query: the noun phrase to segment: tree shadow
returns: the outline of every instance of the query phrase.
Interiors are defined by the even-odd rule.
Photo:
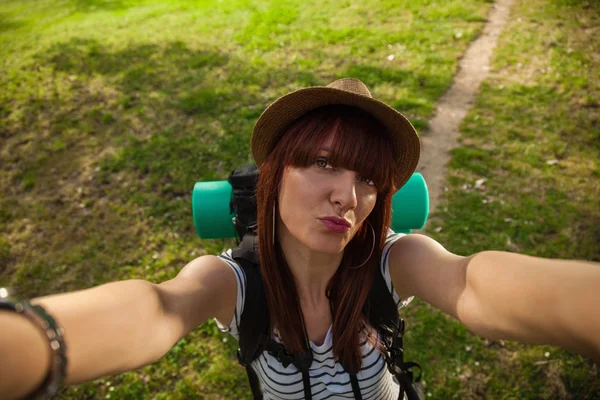
[[[265,65],[244,57],[234,56],[215,46],[192,47],[182,42],[169,42],[165,44],[135,44],[115,49],[96,40],[75,38],[55,45],[36,55],[28,71],[39,79],[28,100],[19,104],[20,119],[6,128],[5,154],[9,154],[11,183],[0,188],[7,194],[0,207],[10,210],[9,233],[25,229],[28,233],[20,238],[7,257],[18,270],[8,269],[25,291],[41,290],[45,292],[71,290],[119,278],[124,270],[144,276],[143,264],[148,256],[146,246],[179,242],[172,238],[167,241],[158,238],[177,231],[181,240],[206,248],[217,245],[197,240],[188,208],[191,190],[195,181],[224,179],[235,166],[250,161],[249,143],[254,122],[274,96],[273,88],[299,87],[326,84],[308,67]],[[390,72],[382,68],[364,66],[342,67],[342,76],[355,76],[371,87],[378,84],[409,85],[421,82],[428,97],[434,98],[436,77],[402,71]],[[180,262],[172,261],[164,271],[173,271],[184,263],[184,255]],[[68,266],[69,274],[58,274],[55,264]],[[17,222],[29,218],[29,223]]]
[[[197,240],[188,206],[193,183],[200,180],[224,179],[234,166],[249,160],[249,139],[253,124],[264,107],[263,89],[273,84],[272,77],[289,82],[318,81],[312,73],[291,69],[284,71],[251,65],[243,58],[232,57],[215,48],[191,48],[181,42],[135,45],[115,50],[93,40],[74,39],[54,46],[36,56],[29,72],[43,71],[29,101],[19,103],[20,120],[7,126],[4,147],[11,180],[0,180],[0,187],[5,195],[0,204],[0,214],[6,211],[6,224],[1,233],[11,237],[11,247],[0,255],[9,264],[2,275],[10,276],[14,284],[30,296],[91,286],[133,274],[161,280],[171,277],[187,260],[185,250],[156,276],[144,269],[150,246],[160,243],[194,248],[216,246]],[[176,231],[180,239],[168,235]]]
[[[112,83],[121,90],[128,93],[146,93],[154,90],[173,91],[203,82],[205,73],[209,70],[226,65],[229,60],[228,56],[215,49],[190,50],[183,42],[171,42],[164,46],[160,46],[156,44],[144,44],[131,46],[120,50],[111,50],[96,40],[75,38],[68,42],[56,44],[50,47],[47,52],[36,56],[37,60],[42,64],[50,67],[54,70],[89,78],[95,75],[102,75],[115,78]],[[186,82],[180,82],[185,76]]]
[[[580,7],[584,9],[593,9],[593,8],[598,6],[597,1],[598,0],[552,0],[551,2],[560,6]]]
[[[19,267],[18,282],[26,290],[70,290],[118,278],[124,268],[144,276],[140,265],[147,256],[145,247],[137,245],[147,237],[166,234],[176,232],[189,243],[197,243],[204,248],[216,245],[197,240],[190,215],[189,197],[195,181],[224,179],[235,166],[250,161],[249,143],[253,125],[263,110],[275,97],[274,88],[299,87],[326,84],[309,67],[266,65],[246,57],[234,56],[215,46],[192,47],[182,42],[134,44],[118,48],[109,47],[98,40],[75,38],[55,45],[36,55],[28,71],[39,79],[28,100],[19,104],[20,119],[7,128],[5,147],[11,167],[9,184],[0,188],[7,195],[0,208],[11,209],[8,224],[14,232],[30,225],[31,232],[19,239],[18,247],[31,249],[8,252],[13,265]],[[374,66],[343,63],[340,76],[355,76],[371,87],[381,84],[423,87],[423,93],[434,102],[442,78],[403,71],[392,72]],[[52,265],[68,265],[70,278],[58,279]],[[27,218],[36,223],[22,224],[15,222]],[[397,108],[407,112],[406,102]],[[174,268],[181,266],[173,260],[170,265]]]
[[[25,25],[26,25],[26,23],[22,21],[16,21],[10,17],[8,13],[0,12],[0,33],[9,31],[17,29]]]
[[[107,11],[116,11],[125,9],[130,7],[130,2],[121,0],[75,0],[74,3],[76,10],[82,12]]]

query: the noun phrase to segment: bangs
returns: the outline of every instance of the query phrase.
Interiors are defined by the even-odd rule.
[[[307,167],[313,164],[328,138],[332,136],[332,145],[329,151],[328,160],[332,166],[339,167],[358,172],[360,175],[373,180],[379,193],[390,191],[393,185],[396,165],[388,132],[385,126],[366,112],[352,106],[332,105],[318,108],[304,115],[294,122],[279,142],[283,147],[284,163],[295,167]]]

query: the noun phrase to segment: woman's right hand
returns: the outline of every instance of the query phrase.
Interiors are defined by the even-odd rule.
[[[160,284],[155,284],[141,280],[130,280],[109,283],[85,290],[34,299],[32,304],[41,304],[64,329],[68,363],[66,384],[74,384],[135,369],[154,362],[161,358],[179,339],[211,317],[216,317],[223,322],[230,322],[234,311],[237,294],[237,285],[234,273],[226,263],[214,256],[203,256],[193,260],[185,266],[175,278]],[[1,311],[0,316],[0,351],[2,362],[0,368],[0,392],[4,398],[17,398],[33,391],[48,372],[50,356],[49,345],[40,328],[24,317],[15,313]]]

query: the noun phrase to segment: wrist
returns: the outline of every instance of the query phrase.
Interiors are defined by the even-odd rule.
[[[50,366],[44,379],[36,390],[26,395],[28,399],[34,399],[52,397],[60,390],[65,380],[67,364],[66,349],[66,345],[64,341],[64,331],[50,314],[40,305],[33,305],[27,300],[23,300],[16,298],[10,294],[8,288],[0,288],[0,310],[6,312],[13,313],[27,320],[33,327],[38,329],[38,338],[40,334],[46,340],[46,348],[50,355]],[[27,340],[18,342],[23,345],[15,347],[21,352],[29,345],[29,341],[36,340],[27,338]],[[35,354],[40,354],[39,350]]]
[[[0,310],[0,324],[3,328],[0,332],[0,354],[2,354],[2,361],[0,365],[0,393],[2,398],[13,399],[23,398],[27,395],[34,392],[42,383],[50,370],[51,362],[51,353],[47,339],[40,329],[24,316],[10,311]]]

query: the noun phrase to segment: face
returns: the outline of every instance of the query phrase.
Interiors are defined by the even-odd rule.
[[[364,221],[374,208],[376,202],[377,190],[373,182],[367,177],[360,176],[358,172],[331,165],[328,161],[332,142],[331,137],[321,147],[313,164],[305,168],[286,167],[279,193],[279,215],[277,227],[277,234],[280,240],[286,235],[290,235],[313,251],[332,254],[341,252],[359,229]]]

